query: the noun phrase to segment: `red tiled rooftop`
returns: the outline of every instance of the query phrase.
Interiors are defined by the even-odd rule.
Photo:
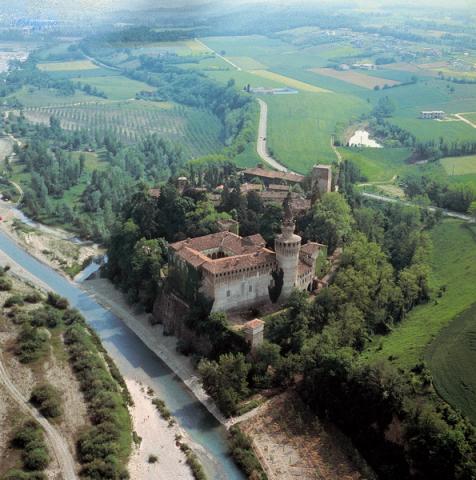
[[[265,322],[262,320],[257,318],[246,322],[243,326],[243,328],[247,330],[255,330],[264,326]]]
[[[211,261],[203,264],[202,268],[212,274],[230,273],[249,268],[257,267],[268,264],[274,264],[276,260],[276,256],[275,253],[265,248],[261,248],[258,252],[250,253],[231,257],[227,257]]]
[[[243,174],[257,177],[261,177],[269,179],[277,179],[285,181],[294,182],[299,183],[303,181],[305,177],[301,175],[289,172],[278,172],[257,167],[255,168],[250,168],[243,170]]]

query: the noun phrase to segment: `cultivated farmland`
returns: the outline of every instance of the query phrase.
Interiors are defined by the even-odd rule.
[[[221,127],[219,120],[208,112],[167,103],[156,103],[141,101],[131,101],[129,102],[105,102],[87,103],[76,105],[26,108],[24,112],[27,119],[33,122],[47,124],[51,116],[58,118],[63,128],[70,130],[86,129],[92,131],[111,131],[122,141],[128,143],[136,142],[148,134],[156,133],[182,145],[186,155],[190,158],[217,152],[224,146],[220,143]]]
[[[314,93],[330,93],[330,91],[286,76],[266,70],[252,70],[251,73],[257,76],[272,80],[278,82],[282,83],[287,86],[293,88],[303,91]]]
[[[376,87],[383,88],[385,85],[390,86],[400,85],[400,82],[383,78],[366,75],[366,74],[352,70],[342,71],[329,68],[315,68],[309,70],[318,74],[330,77],[355,85],[372,90]]]
[[[66,71],[64,72],[73,71],[93,70],[99,68],[89,60],[77,60],[79,61],[57,62],[39,63],[37,67],[41,70],[49,72]]]
[[[476,174],[476,154],[471,156],[455,157],[448,157],[440,160],[440,161],[448,175],[458,175]]]

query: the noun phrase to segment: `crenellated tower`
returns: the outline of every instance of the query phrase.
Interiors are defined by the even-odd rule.
[[[301,237],[295,234],[295,223],[291,205],[292,198],[290,192],[284,202],[284,217],[281,229],[282,233],[275,238],[275,245],[276,259],[283,272],[283,283],[280,300],[288,298],[296,284],[298,272],[299,256],[301,245]]]

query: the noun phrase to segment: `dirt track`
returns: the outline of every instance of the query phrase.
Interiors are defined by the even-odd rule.
[[[46,433],[47,441],[61,468],[62,476],[63,480],[77,480],[75,469],[75,462],[69,450],[65,441],[54,427],[35,409],[29,404],[10,379],[1,359],[0,355],[0,381],[5,387],[20,409],[26,414],[32,417],[39,423]]]

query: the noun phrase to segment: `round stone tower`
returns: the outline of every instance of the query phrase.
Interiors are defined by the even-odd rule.
[[[298,271],[299,255],[301,244],[301,237],[295,234],[295,224],[291,206],[292,195],[290,192],[284,202],[284,220],[281,228],[282,233],[275,238],[275,246],[276,258],[279,266],[283,272],[283,283],[280,300],[288,298],[296,284]]]

